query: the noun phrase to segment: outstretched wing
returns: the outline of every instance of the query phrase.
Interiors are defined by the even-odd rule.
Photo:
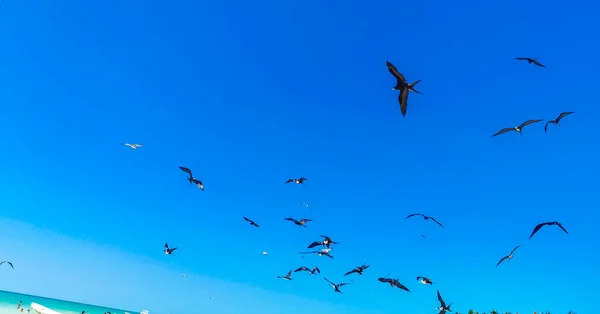
[[[248,222],[252,223],[252,220],[248,219],[247,217],[243,217],[244,220]]]
[[[534,64],[538,66],[546,68],[546,66],[542,64],[538,61],[537,60],[533,60]]]
[[[327,252],[321,252],[322,255],[325,255],[332,259],[335,258]]]
[[[515,59],[520,60],[527,60],[527,61],[531,60],[531,58],[525,57],[515,57]]]
[[[439,301],[442,308],[446,308],[446,304],[441,295],[438,289],[437,291],[437,295],[438,301]]]
[[[381,277],[377,279],[379,280],[378,281],[386,283],[389,283],[393,281],[393,280],[389,278],[385,278]]]
[[[169,248],[168,243],[165,243],[164,248],[168,250]]]
[[[171,253],[178,249],[178,247],[174,247],[176,248],[170,248],[169,250]]]
[[[284,220],[291,221],[295,223],[299,223],[296,219],[292,218],[284,218]]]
[[[548,124],[552,123],[552,120],[550,120],[547,122],[546,123],[544,127],[544,132],[547,133],[547,128]]]
[[[414,213],[409,215],[404,219],[407,219],[414,216],[423,216],[423,215],[418,213]]]
[[[295,179],[288,179],[285,183],[287,184],[295,181]]]
[[[562,113],[556,118],[556,122],[558,122],[564,117],[570,114],[572,114],[575,112],[564,112]]]
[[[310,252],[299,252],[299,254],[312,254],[321,253],[317,251],[312,251]]]
[[[294,272],[305,271],[310,271],[310,269],[304,266],[303,266],[301,267],[300,267],[295,270],[294,271]]]
[[[313,269],[313,272],[317,271],[315,272],[320,273],[320,269],[319,268],[315,266]]]
[[[543,121],[545,119],[531,119],[533,120],[528,120],[521,124],[518,128],[521,129],[530,124],[531,124]]]
[[[537,233],[541,228],[547,224],[548,223],[541,223],[537,225],[536,225],[531,234],[529,238],[530,240],[533,236],[533,235]]]
[[[563,230],[564,232],[568,234],[567,230],[563,227],[561,223],[557,222],[557,226]]]
[[[324,277],[323,279],[329,283],[335,286],[335,284],[326,278]]]
[[[402,88],[398,97],[398,99],[402,115],[405,116],[407,111],[407,102],[409,91],[409,89],[407,88]]]
[[[498,132],[491,136],[494,137],[504,133],[511,131],[516,131],[515,128],[505,128],[498,131]]]
[[[357,270],[356,268],[344,274],[344,276],[350,275],[350,274],[354,273],[358,273],[358,268]]]
[[[188,168],[181,166],[179,166],[180,169],[185,172],[189,174],[190,178],[194,177],[192,175],[192,171]]]
[[[508,258],[508,256],[504,256],[504,257],[500,259],[496,266],[496,267],[500,265],[502,262]]]
[[[322,242],[318,241],[314,241],[316,242],[312,242],[307,248],[313,248],[317,246],[322,245]]]
[[[444,228],[444,226],[434,218],[432,217],[429,218],[432,220],[443,228]]]
[[[410,292],[410,290],[405,286],[397,280],[395,280],[395,283],[396,287],[397,287],[403,290]]]
[[[406,83],[406,80],[404,76],[399,72],[393,64],[388,61],[386,61],[386,64],[389,71],[398,81],[402,83]]]
[[[511,256],[521,245],[516,246],[515,249],[514,247],[510,253]]]

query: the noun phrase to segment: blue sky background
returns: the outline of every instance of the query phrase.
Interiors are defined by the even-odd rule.
[[[597,16],[600,4],[589,1],[569,1],[569,6],[545,1],[429,1],[425,2],[269,1],[8,1],[0,9],[0,143],[2,147],[0,181],[2,259],[13,260],[18,271],[2,270],[1,289],[130,309],[147,309],[160,313],[434,313],[436,287],[459,311],[499,309],[525,313],[537,310],[592,312],[600,258],[597,228],[599,201],[597,73],[600,67]],[[410,95],[407,117],[402,118],[385,61],[390,60],[410,80],[423,79],[418,88],[425,95]],[[576,111],[544,135],[542,123],[525,128],[523,137],[515,133],[489,138],[495,131],[535,118],[551,119],[563,111]],[[296,254],[322,233],[342,242],[333,249],[334,260]],[[337,295],[320,277],[341,281],[343,273],[366,261],[373,266]],[[570,232],[568,236],[555,228],[544,229],[531,240],[526,240],[536,223],[559,219]],[[292,283],[275,279],[300,265],[321,267],[322,275],[295,274]],[[380,284],[376,279],[391,272],[413,291],[408,293]],[[206,185],[205,193],[188,184],[178,165],[189,166]],[[411,212],[430,214],[445,224],[445,229],[419,219],[403,220]],[[518,244],[524,244],[511,262],[495,268],[496,261]],[[282,220],[289,216],[315,219],[304,229]],[[513,59],[517,56],[539,57],[546,70]],[[164,241],[181,248],[174,257],[162,254]],[[305,186],[285,185],[287,177],[309,177]],[[433,288],[416,283],[415,276],[430,276],[437,284]],[[147,145],[137,151],[118,145],[123,142],[140,142]],[[248,226],[241,218],[244,214],[262,224],[259,229]],[[298,204],[303,200],[311,204],[312,212]]]

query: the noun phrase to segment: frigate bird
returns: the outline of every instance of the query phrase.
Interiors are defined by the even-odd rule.
[[[397,279],[381,277],[377,279],[379,280],[378,281],[385,283],[389,283],[390,285],[390,286],[399,288],[408,292],[410,292],[410,291],[407,287],[400,283],[398,279]]]
[[[310,244],[307,248],[313,248],[320,245],[323,246],[327,246],[325,247],[329,248],[331,244],[338,244],[339,242],[332,241],[332,240],[330,237],[323,235],[320,236],[324,239],[321,241],[315,241]]]
[[[391,89],[400,91],[398,99],[400,106],[401,111],[403,116],[407,115],[406,114],[407,108],[407,102],[409,91],[412,91],[419,94],[423,94],[417,90],[413,87],[422,80],[418,80],[412,83],[408,84],[403,74],[400,73],[393,64],[386,60],[386,63],[388,70],[397,80],[396,85]]]
[[[517,57],[514,59],[521,60],[525,61],[524,60],[528,61],[529,65],[530,64],[532,63],[538,66],[546,68],[545,67],[545,66],[538,61],[537,62],[537,58],[519,57]]]
[[[5,263],[9,265],[13,270],[14,268],[14,266],[12,262],[8,261],[5,260],[5,261],[0,262],[0,265],[5,264]]]
[[[244,220],[250,223],[251,226],[259,227],[259,225],[253,221],[246,217],[243,217]]]
[[[334,292],[343,293],[338,289],[341,287],[345,285],[347,285],[350,283],[342,283],[336,284],[332,282],[326,278],[324,278],[324,280],[331,284],[334,289]]]
[[[288,280],[292,280],[291,276],[292,270],[289,270],[287,274],[284,276],[277,276],[277,278],[286,280],[290,281]]]
[[[323,255],[333,259],[334,257],[329,253],[331,249],[323,249],[318,251],[304,252],[299,252],[299,254],[318,254],[318,256],[323,256]]]
[[[298,179],[292,178],[288,179],[285,183],[287,184],[290,183],[303,184],[304,180],[305,181],[309,179],[302,177]]]
[[[423,284],[427,284],[432,285],[433,283],[431,279],[430,281],[430,279],[426,277],[419,276],[415,278]]]
[[[305,224],[308,222],[313,221],[310,219],[303,218],[299,221],[293,218],[284,218],[284,220],[291,221],[295,223],[296,225],[306,227]]]
[[[127,146],[135,150],[136,149],[143,146],[143,144],[131,143],[122,143],[122,145]]]
[[[554,222],[547,222],[541,223],[535,226],[535,227],[529,238],[530,240],[533,236],[533,235],[537,233],[541,228],[547,225],[548,226],[555,225],[557,226],[561,229],[567,234],[568,234],[567,230],[563,227],[561,223],[556,221],[552,221]]]
[[[547,128],[548,124],[552,124],[556,125],[560,127],[560,123],[559,125],[560,120],[566,116],[575,113],[573,112],[562,112],[557,118],[553,119],[547,121],[544,127],[544,131],[547,132]]]
[[[451,308],[452,302],[449,304],[447,306],[441,295],[438,289],[437,291],[437,296],[438,300],[440,303],[440,307],[435,310],[440,310],[439,314],[444,314],[447,312],[451,313],[452,312]]]
[[[512,260],[513,256],[513,253],[522,245],[517,245],[519,246],[514,247],[509,254],[501,258],[497,264],[496,267],[500,265],[503,261],[508,259],[509,261]]]
[[[164,250],[165,254],[168,255],[172,255],[172,253],[179,247],[170,248],[168,244],[169,243],[165,243]]]
[[[545,119],[531,119],[533,120],[528,120],[516,127],[511,127],[502,129],[495,133],[492,137],[511,131],[516,131],[521,135],[523,135],[522,129],[527,125],[543,121]]]
[[[358,273],[356,274],[362,275],[364,270],[365,270],[371,266],[364,264],[361,266],[356,267],[350,271],[347,272],[343,275],[345,276],[349,275],[353,273]]]
[[[430,220],[430,219],[436,223],[440,226],[444,228],[444,226],[434,218],[429,216],[424,215],[419,213],[409,214],[405,219],[406,219],[410,218],[414,216],[421,216],[425,219],[423,220]]]
[[[192,171],[188,168],[182,166],[178,167],[183,171],[189,174],[188,180],[190,183],[191,184],[196,184],[200,190],[204,191],[204,187],[202,182],[199,180],[193,177]]]
[[[320,269],[316,266],[314,266],[312,270],[307,267],[303,266],[300,267],[293,271],[295,272],[306,271],[313,275],[316,273],[320,273]]]

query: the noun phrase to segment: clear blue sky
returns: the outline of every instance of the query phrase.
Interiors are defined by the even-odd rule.
[[[600,109],[595,95],[600,70],[597,15],[600,4],[591,2],[503,1],[354,2],[342,1],[21,1],[7,0],[0,9],[0,139],[2,147],[0,181],[2,259],[13,259],[17,272],[2,269],[1,289],[160,313],[434,313],[436,286],[459,311],[499,309],[526,313],[535,310],[594,312],[600,257],[596,223],[600,218],[598,127]],[[418,88],[424,95],[410,95],[407,117],[402,118],[385,61],[390,60],[410,80],[423,79]],[[551,119],[563,111],[576,111],[544,135],[542,124],[526,127],[524,136],[512,133],[490,138],[495,131],[535,118]],[[342,242],[333,249],[334,260],[296,254],[322,233]],[[366,261],[372,266],[339,296],[320,277],[341,281],[343,273]],[[321,267],[322,275],[295,274],[292,283],[275,278],[300,265]],[[527,241],[533,226],[547,220],[560,220],[571,234],[549,227]],[[375,279],[390,272],[413,291],[408,293],[381,284]],[[187,182],[178,166],[189,166],[207,187],[203,193]],[[445,224],[445,229],[419,219],[403,220],[410,212],[430,214]],[[289,216],[315,219],[304,229],[282,220]],[[524,244],[510,263],[494,265],[517,244]],[[539,57],[546,70],[513,59],[518,56]],[[303,186],[282,184],[287,178],[303,176],[311,179]],[[180,248],[173,257],[162,254],[164,241]],[[433,287],[419,285],[414,277],[428,276],[438,284]],[[137,151],[118,145],[123,142],[139,142],[147,145]],[[259,229],[250,227],[241,218],[244,214],[262,224]],[[302,200],[311,204],[312,212],[299,205]]]

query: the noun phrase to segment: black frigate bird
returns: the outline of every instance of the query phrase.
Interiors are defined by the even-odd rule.
[[[0,265],[5,264],[5,263],[9,265],[13,270],[14,268],[14,266],[12,262],[8,261],[5,260],[5,261],[0,262]]]
[[[166,255],[172,255],[172,253],[179,247],[170,248],[168,244],[169,243],[165,243],[164,247],[164,251]]]
[[[378,277],[378,281],[385,283],[389,283],[390,285],[390,286],[399,288],[408,292],[410,292],[410,291],[407,287],[400,283],[398,279],[396,279],[380,277],[379,279]]]
[[[533,120],[528,120],[516,127],[511,127],[502,129],[495,133],[495,134],[491,136],[494,137],[507,132],[512,131],[516,131],[521,135],[523,135],[522,129],[527,125],[543,121],[545,119],[531,119]]]
[[[548,124],[552,124],[556,125],[560,127],[560,123],[559,125],[560,120],[566,116],[575,113],[573,112],[562,112],[557,118],[550,120],[547,121],[544,127],[544,131],[547,132],[547,128]]]
[[[323,256],[323,255],[333,259],[334,258],[333,256],[329,254],[330,250],[331,249],[323,249],[318,251],[304,252],[299,252],[299,254],[318,254],[318,256]]]
[[[287,184],[290,183],[303,184],[304,180],[305,181],[309,179],[302,177],[298,179],[292,178],[288,179],[285,183]]]
[[[430,219],[436,223],[443,228],[444,228],[444,226],[434,218],[429,216],[424,215],[419,213],[409,214],[405,219],[406,219],[410,218],[414,216],[421,216],[425,219],[423,220],[430,220]]]
[[[558,226],[561,229],[567,234],[568,234],[567,230],[563,227],[561,223],[556,221],[552,221],[554,222],[547,222],[541,223],[535,226],[535,227],[529,238],[530,239],[532,238],[534,234],[535,234],[543,227],[547,225],[549,226],[554,225]]]
[[[338,244],[339,242],[332,241],[332,240],[330,237],[323,235],[320,236],[323,238],[323,241],[315,241],[310,244],[307,248],[313,248],[320,245],[323,246],[327,246],[325,247],[329,248],[331,244]]]
[[[517,57],[514,59],[521,60],[525,61],[524,60],[528,61],[529,65],[530,64],[532,63],[538,66],[546,68],[545,67],[545,66],[538,61],[537,62],[537,58],[519,57]]]
[[[312,270],[307,267],[303,266],[300,267],[293,271],[295,272],[306,271],[310,273],[312,275],[316,274],[314,273],[319,273],[320,275],[320,269],[316,266],[314,266]]]
[[[188,180],[190,183],[191,184],[196,184],[200,190],[204,191],[204,187],[202,182],[199,180],[193,177],[192,171],[188,168],[181,166],[179,166],[180,169],[185,172],[189,174]]]
[[[389,71],[396,79],[397,81],[396,85],[391,90],[399,90],[400,92],[398,99],[402,115],[405,116],[407,109],[407,102],[409,91],[412,91],[419,94],[423,94],[415,89],[414,90],[414,86],[422,80],[418,80],[412,83],[408,84],[405,78],[396,68],[393,64],[386,60],[386,64]]]
[[[292,270],[289,270],[287,274],[284,276],[277,276],[277,278],[285,280],[292,280],[291,276]]]
[[[423,284],[427,284],[431,285],[433,284],[432,280],[426,277],[419,276],[415,278]]]
[[[365,270],[371,266],[364,264],[361,266],[359,266],[355,268],[350,271],[347,272],[343,275],[345,276],[349,275],[353,273],[358,273],[356,274],[362,275],[364,271]]]
[[[250,223],[251,226],[259,227],[259,225],[252,220],[246,217],[243,217],[244,220]]]
[[[439,314],[444,314],[447,312],[451,313],[452,312],[451,308],[452,302],[449,304],[447,306],[441,295],[438,289],[437,291],[437,296],[438,300],[440,303],[440,307],[435,310],[440,310]]]
[[[519,245],[517,246],[511,250],[511,251],[508,255],[501,258],[497,264],[496,267],[498,266],[504,261],[508,259],[509,261],[512,260],[514,252],[522,245]]]
[[[343,293],[338,289],[341,287],[345,285],[347,285],[350,283],[342,283],[336,284],[332,282],[326,278],[323,279],[330,284],[331,284],[334,289],[334,292]]]
[[[299,221],[293,218],[284,218],[284,220],[291,221],[295,223],[296,225],[306,227],[305,224],[308,222],[313,221],[310,219],[303,218]]]

